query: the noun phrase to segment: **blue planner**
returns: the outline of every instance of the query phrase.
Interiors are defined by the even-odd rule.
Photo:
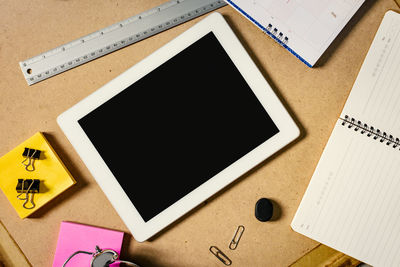
[[[258,0],[224,0],[253,23],[274,40],[281,45],[309,67],[313,67],[320,57],[360,7],[365,0]]]

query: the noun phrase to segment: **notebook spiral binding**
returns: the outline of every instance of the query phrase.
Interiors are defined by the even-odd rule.
[[[284,33],[278,31],[278,29],[271,24],[268,24],[267,28],[266,26],[266,29],[270,35],[274,35],[272,36],[277,40],[279,40],[281,44],[287,45],[289,38],[283,34]]]
[[[382,143],[386,142],[386,145],[390,145],[394,148],[400,147],[400,140],[399,138],[395,138],[391,135],[389,135],[385,132],[383,132],[380,130],[361,122],[360,120],[356,120],[355,118],[351,118],[347,115],[345,115],[345,119],[341,118],[343,126],[347,126],[350,130],[352,127],[354,131],[358,131],[362,134],[366,134],[368,138],[369,137],[373,137],[374,140],[378,140]]]

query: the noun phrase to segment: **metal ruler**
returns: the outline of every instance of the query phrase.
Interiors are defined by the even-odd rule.
[[[216,9],[226,5],[223,0],[173,0],[117,23],[65,44],[19,63],[24,76],[28,84],[31,85],[95,59],[144,39],[202,15]]]

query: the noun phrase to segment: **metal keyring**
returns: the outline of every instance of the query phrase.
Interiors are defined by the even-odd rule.
[[[62,267],[65,267],[66,265],[75,255],[80,254],[87,254],[92,255],[92,258],[90,264],[91,267],[109,267],[110,264],[115,263],[121,263],[125,264],[129,266],[137,267],[141,267],[140,266],[134,263],[126,261],[121,260],[117,259],[119,258],[119,254],[115,251],[110,249],[102,250],[97,245],[95,249],[96,251],[97,252],[78,251],[74,252],[64,263]]]

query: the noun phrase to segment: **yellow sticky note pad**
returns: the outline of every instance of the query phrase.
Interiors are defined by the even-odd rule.
[[[46,139],[42,133],[39,132],[2,157],[0,159],[0,187],[20,217],[25,218],[40,208],[54,198],[76,183],[74,179]],[[39,193],[34,193],[33,200],[36,206],[32,209],[27,209],[23,207],[24,201],[17,198],[18,194],[16,190],[18,179],[40,179],[40,185]],[[24,151],[25,147],[41,151],[40,158],[34,161],[34,171],[27,171],[22,163],[25,158],[22,155]]]

